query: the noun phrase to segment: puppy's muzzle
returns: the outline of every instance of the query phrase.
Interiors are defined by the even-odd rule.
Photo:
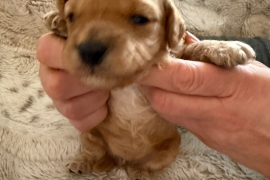
[[[78,47],[77,47],[80,58],[82,62],[88,65],[92,66],[96,66],[102,63],[106,55],[108,50],[108,46],[101,42],[96,40],[89,40],[78,45]]]

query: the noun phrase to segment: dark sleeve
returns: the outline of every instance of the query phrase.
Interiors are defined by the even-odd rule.
[[[256,60],[260,61],[261,62],[267,66],[270,67],[270,40],[265,39],[260,37],[248,38],[229,37],[221,36],[199,36],[198,38],[202,40],[210,39],[215,40],[235,41],[240,41],[250,45],[255,51],[256,53]]]

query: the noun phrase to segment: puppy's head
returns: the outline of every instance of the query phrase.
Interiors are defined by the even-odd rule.
[[[68,32],[68,37],[63,54],[64,64],[70,72],[81,76],[86,83],[97,88],[105,88],[109,89],[126,85],[132,82],[141,75],[145,73],[150,67],[161,59],[163,55],[168,53],[168,47],[172,48],[176,46],[184,34],[185,28],[182,18],[171,0],[58,0],[58,6],[60,14],[66,21]]]

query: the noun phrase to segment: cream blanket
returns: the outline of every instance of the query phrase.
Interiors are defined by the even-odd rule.
[[[79,148],[78,132],[71,126],[67,120],[56,111],[51,101],[43,91],[39,81],[38,72],[39,65],[35,57],[35,50],[36,42],[40,35],[46,32],[41,19],[44,14],[54,8],[54,0],[0,0],[0,180],[29,180],[33,179],[52,180],[65,180],[72,179],[76,180],[89,179],[107,179],[124,180],[128,178],[122,169],[116,169],[106,174],[93,174],[85,176],[70,174],[64,165],[76,152]],[[270,38],[270,0],[264,0],[183,0],[177,0],[177,4],[187,22],[189,30],[198,35],[260,36]],[[208,148],[195,138],[191,133],[182,130],[182,149],[176,161],[167,169],[153,175],[153,179],[159,180],[202,179],[252,179],[256,180],[265,179],[261,175],[238,164],[226,156]]]

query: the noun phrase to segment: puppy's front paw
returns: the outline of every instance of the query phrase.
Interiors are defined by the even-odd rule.
[[[149,173],[147,170],[144,170],[139,168],[128,166],[126,170],[127,170],[127,173],[130,180],[151,180]]]
[[[111,156],[107,155],[103,156],[102,158],[98,159],[91,157],[91,155],[84,153],[82,154],[81,154],[74,160],[67,164],[66,166],[70,171],[71,172],[78,174],[85,174],[93,172],[99,173],[97,172],[104,172],[112,170],[116,165],[114,160]]]
[[[72,172],[78,174],[86,174],[92,172],[92,168],[93,166],[88,160],[85,156],[81,156],[77,158],[73,161],[72,161],[65,166],[71,171],[69,172]]]
[[[239,64],[243,64],[247,63],[247,62],[255,59],[255,53],[253,49],[248,45],[244,43],[237,41],[220,41],[210,40],[207,40],[191,44],[187,46],[185,52],[184,56],[192,60],[212,63],[219,66],[224,67],[229,67],[227,68],[233,67]]]
[[[60,16],[58,11],[53,11],[44,15],[43,18],[44,23],[47,29],[62,37],[67,37],[67,32],[66,21],[62,18]]]
[[[219,45],[218,43],[216,49],[211,53],[212,57],[211,56],[209,57],[211,62],[217,65],[230,68],[231,67],[233,67],[239,64],[243,64],[247,63],[247,62],[255,59],[255,53],[253,49],[248,45],[244,43],[237,41],[230,41],[228,42],[224,41]]]

